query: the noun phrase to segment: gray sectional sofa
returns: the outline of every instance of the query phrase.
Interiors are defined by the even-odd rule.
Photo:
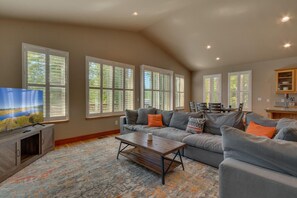
[[[186,143],[187,145],[183,152],[184,156],[218,168],[223,159],[222,138],[220,131],[220,126],[225,125],[235,127],[241,129],[243,128],[242,118],[243,114],[240,112],[234,112],[226,114],[205,114],[202,112],[192,113],[172,111],[163,111],[151,108],[153,109],[140,109],[136,111],[130,111],[126,112],[126,116],[120,117],[120,128],[121,134],[131,133],[136,132],[151,133],[154,135]],[[206,117],[205,130],[203,134],[194,134],[186,132],[187,123],[190,116],[195,117]],[[147,114],[163,114],[163,119],[164,127],[147,127]]]

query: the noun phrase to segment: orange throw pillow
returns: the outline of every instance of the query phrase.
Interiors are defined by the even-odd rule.
[[[151,127],[161,127],[163,126],[162,119],[162,114],[148,114],[148,126]]]
[[[247,133],[252,134],[258,136],[264,136],[270,138],[270,139],[275,135],[276,129],[275,127],[268,127],[257,124],[255,122],[251,121],[248,126],[247,130],[246,131]]]

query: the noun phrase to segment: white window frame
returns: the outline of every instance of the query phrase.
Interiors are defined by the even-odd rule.
[[[135,66],[128,64],[107,60],[89,56],[86,56],[85,65],[86,63],[86,118],[106,117],[109,116],[119,116],[124,114],[125,110],[125,90],[133,90],[133,98],[134,100],[133,105],[133,109],[135,109]],[[100,89],[101,95],[102,96],[102,93],[104,88],[102,87],[103,83],[103,69],[102,65],[106,64],[113,67],[113,77],[112,88],[107,88],[112,91],[113,99],[114,101],[114,90],[123,90],[123,111],[119,112],[114,112],[114,104],[112,104],[112,112],[107,113],[103,113],[102,102],[101,103],[100,102],[101,108],[101,113],[96,113],[90,114],[89,109],[89,62],[93,62],[97,63],[101,65],[100,70],[101,68],[101,87],[96,89]],[[124,76],[123,89],[118,89],[114,88],[114,79],[115,67],[119,67],[124,68]],[[125,86],[125,70],[126,68],[133,69],[133,89],[126,89]],[[101,97],[101,101],[102,101],[102,97]]]
[[[230,95],[230,77],[231,75],[235,75],[239,76],[241,74],[249,74],[249,91],[248,89],[249,95],[249,102],[248,106],[251,108],[245,109],[242,110],[247,111],[252,111],[252,71],[250,70],[246,70],[248,71],[229,72],[228,75],[228,107],[230,104],[230,99],[229,101]],[[240,90],[236,92],[237,102],[239,105],[240,101],[239,100],[240,98],[238,94],[243,91]],[[240,81],[238,80],[238,81],[237,87],[241,87],[239,85]],[[238,107],[233,107],[236,108]]]
[[[173,81],[174,73],[173,71],[160,68],[146,65],[141,65],[140,75],[141,87],[141,107],[144,108],[144,90],[145,92],[144,83],[144,71],[158,72],[162,74],[169,74],[170,76],[170,93],[171,91],[170,98],[170,109],[173,110],[174,103],[173,105],[174,100],[174,96]],[[152,105],[153,103],[153,95],[152,97]],[[153,91],[153,84],[152,86],[152,93]]]
[[[185,107],[185,80],[184,75],[176,74],[175,75],[175,79],[178,78],[182,78],[184,81],[184,92],[177,92],[176,87],[177,86],[173,86],[175,87],[175,93],[180,93],[178,94],[183,93],[184,95],[184,102],[183,106],[179,106],[179,108],[176,103],[176,97],[175,100],[175,109],[180,110],[184,109]],[[176,81],[175,82],[176,84]]]
[[[30,86],[34,86],[43,87],[46,89],[46,104],[44,104],[46,109],[46,113],[44,116],[44,121],[62,121],[69,120],[69,52],[48,48],[25,43],[22,43],[22,75],[23,73],[22,80],[22,84],[23,88],[27,89],[29,85]],[[35,84],[29,84],[27,81],[27,51],[31,51],[39,53],[44,53],[46,56],[46,80],[45,85]],[[49,55],[53,55],[65,57],[65,86],[57,85],[50,85],[49,72]],[[50,87],[64,87],[65,89],[65,96],[66,94],[65,103],[65,116],[54,117],[50,117]]]
[[[212,79],[210,81],[210,87],[212,87],[213,81],[214,78],[217,77],[218,77],[220,81],[219,86],[219,102],[218,100],[219,104],[222,100],[222,74],[212,74],[210,75],[203,75],[203,102],[206,102],[205,85],[204,87],[205,83],[205,79],[208,78]],[[212,94],[210,91],[210,103],[212,103]]]

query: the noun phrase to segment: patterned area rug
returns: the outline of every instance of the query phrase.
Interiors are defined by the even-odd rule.
[[[166,185],[161,185],[161,176],[149,170],[130,161],[122,156],[116,161],[116,155],[119,143],[114,137],[107,137],[60,147],[35,162],[0,184],[0,197],[102,197],[193,197],[218,198],[218,170],[214,168],[189,159],[184,157],[185,170],[184,172],[180,166],[166,176]]]

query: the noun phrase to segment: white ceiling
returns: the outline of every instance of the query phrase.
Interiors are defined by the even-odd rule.
[[[28,0],[24,1],[14,0],[0,0],[0,16],[7,17],[80,24],[113,28],[134,31],[139,31],[159,45],[178,60],[192,70],[231,65],[236,65],[258,61],[297,56],[297,0]],[[292,19],[287,23],[280,23],[280,18],[288,14]],[[281,46],[286,42],[292,42],[292,47],[286,50]],[[213,47],[209,50],[205,49],[208,44]],[[139,12],[138,16],[131,15],[135,11]],[[216,61],[216,57],[220,57],[222,60]]]

